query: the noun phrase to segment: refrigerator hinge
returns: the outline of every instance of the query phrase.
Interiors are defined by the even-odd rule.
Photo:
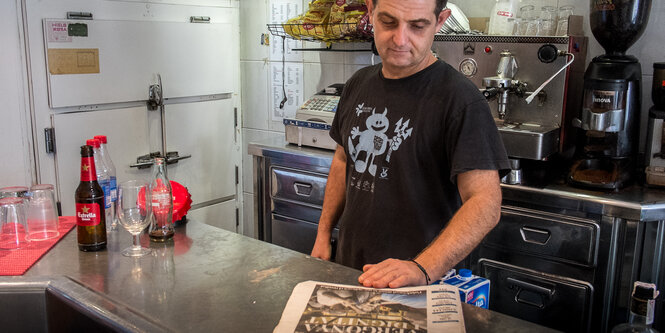
[[[67,12],[67,19],[86,20],[93,20],[93,14],[89,12]]]
[[[235,169],[235,184],[238,185],[239,183],[239,168],[236,164]]]
[[[234,109],[234,127],[238,128],[238,110],[236,106]]]
[[[44,128],[45,140],[45,145],[46,153],[55,153],[56,148],[55,139],[55,129],[52,127],[48,128]]]

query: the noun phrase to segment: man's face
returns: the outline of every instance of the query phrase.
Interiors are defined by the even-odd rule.
[[[441,27],[450,14],[450,10],[445,9],[437,17],[434,13],[436,0],[380,0],[374,8],[374,1],[368,0],[368,6],[372,23],[374,27],[374,38],[377,50],[382,59],[384,76],[390,78],[399,78],[411,75],[425,68],[435,60],[430,51],[434,35]]]

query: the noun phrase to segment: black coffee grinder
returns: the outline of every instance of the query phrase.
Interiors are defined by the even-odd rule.
[[[606,54],[594,58],[585,72],[583,105],[579,119],[575,119],[573,125],[582,129],[585,135],[576,152],[579,159],[572,166],[569,176],[569,182],[574,185],[603,189],[620,189],[632,179],[637,158],[639,138],[639,124],[641,105],[641,65],[634,56],[625,54],[626,50],[641,36],[647,23],[652,0],[591,0],[590,25],[594,36],[605,50]]]

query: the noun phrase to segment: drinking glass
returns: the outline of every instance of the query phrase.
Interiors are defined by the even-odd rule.
[[[116,208],[117,216],[121,224],[129,233],[133,235],[133,245],[122,251],[122,255],[130,257],[140,257],[148,254],[152,251],[148,248],[143,248],[139,243],[139,235],[146,227],[150,223],[151,209],[151,191],[149,182],[131,180],[122,183],[118,185],[118,195],[116,203]]]
[[[555,34],[557,26],[556,24],[557,16],[556,7],[547,5],[549,6],[541,6],[539,29],[538,34],[540,36],[552,36]]]
[[[556,32],[556,36],[564,36],[568,34],[568,28],[569,16],[573,15],[574,7],[575,6],[569,5],[559,7],[558,20]]]
[[[553,36],[555,32],[556,28],[555,22],[554,20],[546,19],[539,19],[538,36]]]
[[[6,187],[0,188],[0,199],[2,198],[11,197],[15,197],[24,198],[29,189],[27,187],[21,186],[12,186],[10,187]]]
[[[29,194],[29,199],[27,202],[27,219],[28,239],[32,241],[39,241],[54,238],[59,236],[58,225],[59,227],[57,208],[55,198],[54,186],[49,184],[40,184],[31,186]]]
[[[520,8],[520,17],[524,20],[532,20],[536,18],[535,15],[535,6],[533,5],[526,5],[521,7]]]
[[[26,238],[26,213],[25,202],[22,198],[10,197],[0,199],[0,249],[9,250],[19,249],[28,244],[28,240]]]

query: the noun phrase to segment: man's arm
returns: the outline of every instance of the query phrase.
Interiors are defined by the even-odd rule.
[[[463,204],[444,229],[415,259],[427,272],[432,281],[439,279],[446,272],[470,253],[499,221],[500,215],[500,207],[502,198],[498,174],[496,170],[473,170],[457,175],[458,188]],[[425,277],[416,264],[410,261],[392,259],[388,259],[376,264],[363,266],[364,273],[359,277],[359,282],[367,287],[385,288],[386,287],[395,288],[404,286],[425,284]]]
[[[321,216],[319,221],[316,240],[310,256],[326,260],[330,260],[331,254],[331,246],[330,242],[333,230],[343,210],[345,202],[346,162],[346,154],[342,146],[338,145],[333,158],[327,181],[324,199]]]

